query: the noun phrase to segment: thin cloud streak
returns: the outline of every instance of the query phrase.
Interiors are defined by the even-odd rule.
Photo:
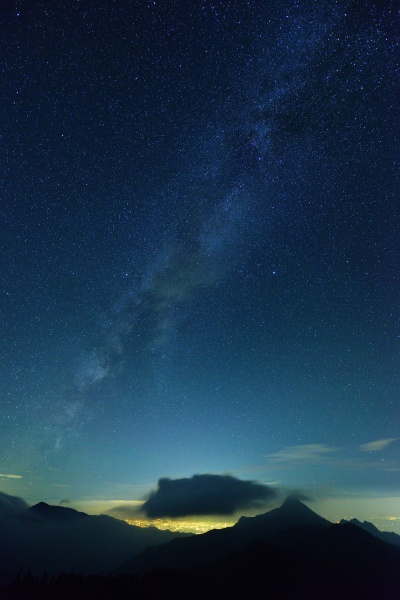
[[[377,440],[364,444],[360,445],[360,447],[361,451],[366,452],[377,452],[382,450],[386,448],[390,445],[399,440],[399,438],[385,438],[383,439]]]
[[[279,463],[294,462],[319,462],[331,458],[332,454],[338,451],[338,449],[322,444],[310,444],[306,445],[289,446],[276,453],[269,454],[268,459],[273,462]]]

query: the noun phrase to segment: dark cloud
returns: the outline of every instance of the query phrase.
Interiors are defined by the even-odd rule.
[[[264,507],[277,497],[277,492],[268,486],[251,481],[243,481],[228,475],[220,475],[204,474],[194,476],[190,478],[176,479],[163,478],[158,481],[158,489],[152,493],[141,509],[149,518],[172,517],[180,517],[194,515],[231,515],[238,510],[260,508]]]
[[[60,505],[69,504],[71,503],[69,499],[61,499],[59,503]]]

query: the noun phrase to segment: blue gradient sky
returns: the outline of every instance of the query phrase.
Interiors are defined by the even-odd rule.
[[[378,9],[371,2],[273,2],[196,0],[192,2],[8,2],[1,14],[4,28],[1,145],[1,320],[0,489],[31,501],[139,500],[163,477],[189,477],[196,473],[226,473],[308,493],[319,498],[354,498],[354,515],[363,498],[383,499],[399,497],[400,457],[398,295],[398,148],[399,114],[395,82],[396,19],[394,2]]]

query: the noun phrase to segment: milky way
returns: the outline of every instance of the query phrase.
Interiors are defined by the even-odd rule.
[[[395,4],[380,8],[369,2],[302,3],[212,2],[200,1],[189,4],[133,3],[129,8],[100,1],[96,6],[22,7],[4,10],[5,37],[3,110],[2,249],[2,388],[0,472],[21,475],[21,484],[56,492],[68,486],[79,494],[100,494],[101,485],[148,485],[162,477],[188,477],[195,473],[263,473],[294,486],[300,482],[287,463],[295,454],[305,461],[301,448],[328,448],[330,472],[324,472],[325,452],[307,453],[303,475],[309,485],[353,484],[392,490],[396,471],[396,441],[399,435],[396,319],[397,263],[396,176],[398,115],[394,74],[396,69]],[[370,443],[382,453],[381,467],[371,460],[368,480],[360,471]],[[349,456],[335,460],[344,447]]]

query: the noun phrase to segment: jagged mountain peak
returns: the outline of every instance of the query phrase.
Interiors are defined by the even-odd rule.
[[[284,501],[280,507],[280,510],[300,511],[304,511],[313,512],[304,504],[303,500],[301,500],[295,495],[289,495]]]
[[[240,528],[244,527],[248,528],[259,527],[264,525],[269,527],[273,525],[281,528],[285,525],[290,526],[329,526],[331,523],[313,511],[295,496],[288,496],[280,507],[254,517],[241,517],[236,526]]]

